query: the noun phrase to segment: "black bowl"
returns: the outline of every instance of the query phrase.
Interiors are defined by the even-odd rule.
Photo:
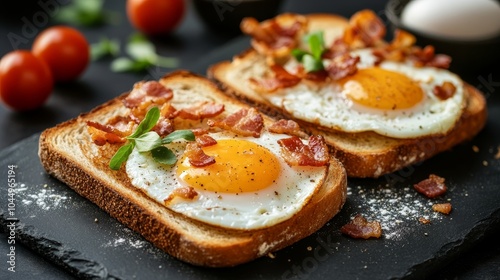
[[[226,33],[237,34],[241,32],[239,27],[241,20],[245,17],[253,17],[260,21],[274,17],[278,12],[282,2],[282,0],[192,0],[193,4],[196,11],[202,20],[211,28],[217,31],[221,31]]]
[[[438,53],[443,53],[452,57],[452,62],[449,70],[458,72],[467,73],[475,72],[493,65],[500,63],[500,35],[496,37],[482,40],[470,41],[451,39],[439,37],[423,33],[404,26],[401,22],[400,17],[404,7],[412,0],[389,0],[386,6],[386,15],[390,22],[393,29],[397,28],[405,30],[413,34],[417,39],[417,45],[423,46],[428,45],[433,45]]]

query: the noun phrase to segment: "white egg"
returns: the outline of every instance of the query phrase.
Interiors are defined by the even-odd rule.
[[[401,20],[403,25],[426,34],[454,39],[467,40],[478,40],[490,38],[500,35],[500,4],[494,0],[420,0],[416,1],[410,1],[404,8],[401,15]]]
[[[411,81],[416,82],[423,92],[423,97],[420,102],[409,108],[384,110],[360,104],[347,97],[353,91],[358,90],[349,81],[342,85],[335,82],[320,86],[302,83],[294,87],[284,89],[274,94],[265,95],[273,105],[281,107],[295,118],[319,124],[324,127],[347,132],[354,132],[373,131],[379,134],[396,138],[412,138],[437,134],[444,134],[452,128],[461,116],[465,102],[463,84],[460,78],[454,74],[446,70],[428,67],[415,67],[408,63],[385,61],[378,66],[382,69],[402,74]],[[362,69],[373,69],[376,59],[369,48],[351,52],[353,56],[359,56],[358,73]],[[451,82],[456,88],[455,95],[445,100],[440,100],[433,92],[434,86],[441,86],[445,82]],[[372,87],[381,87],[384,83],[388,83],[387,89],[394,91],[400,91],[394,80],[375,81]]]
[[[170,147],[177,154],[179,161],[175,166],[169,166],[157,163],[150,155],[133,150],[126,164],[126,171],[133,185],[145,192],[150,197],[174,211],[203,222],[222,227],[245,230],[262,228],[272,226],[289,218],[302,209],[324,180],[327,172],[326,167],[290,167],[281,156],[280,147],[277,140],[291,136],[265,132],[258,138],[237,136],[228,132],[209,134],[218,141],[224,141],[224,139],[235,139],[252,142],[263,147],[273,154],[278,161],[279,170],[273,171],[265,164],[257,168],[253,168],[250,172],[256,172],[257,181],[260,172],[278,172],[276,179],[268,186],[260,190],[248,192],[234,192],[214,191],[209,189],[220,184],[228,184],[227,180],[231,180],[229,168],[222,174],[212,174],[210,185],[206,190],[195,188],[198,195],[193,199],[176,199],[170,203],[163,203],[176,188],[183,187],[189,185],[177,174],[181,164],[190,164],[183,162],[181,158],[186,142],[173,143]],[[244,155],[233,159],[233,164],[240,164],[246,161]],[[228,182],[233,185],[238,182]],[[235,151],[239,153],[246,151]],[[193,169],[197,167],[186,167]]]

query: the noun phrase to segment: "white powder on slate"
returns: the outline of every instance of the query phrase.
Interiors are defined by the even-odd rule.
[[[69,199],[69,197],[58,194],[56,190],[51,189],[46,185],[40,186],[36,186],[31,189],[27,187],[24,183],[20,183],[16,189],[17,200],[21,201],[23,205],[28,206],[36,206],[43,210],[49,210],[59,208],[65,206],[64,202]]]
[[[369,220],[375,220],[381,223],[384,238],[399,240],[405,235],[411,232],[414,227],[419,225],[426,226],[419,222],[419,218],[424,218],[428,220],[432,223],[443,218],[443,215],[432,210],[432,204],[437,202],[423,197],[411,188],[385,187],[380,186],[376,188],[369,189],[359,186],[352,188],[348,187],[348,195],[355,195],[364,203],[360,205],[358,213],[362,215]]]

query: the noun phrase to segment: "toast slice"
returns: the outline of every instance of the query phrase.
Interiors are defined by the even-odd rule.
[[[39,143],[39,156],[42,164],[49,174],[65,183],[71,188],[94,203],[131,229],[139,233],[156,246],[179,259],[195,265],[214,267],[236,266],[285,247],[315,232],[340,211],[346,199],[346,173],[339,161],[331,156],[325,182],[301,210],[289,219],[269,227],[255,230],[240,230],[223,228],[198,221],[173,211],[150,198],[143,192],[132,185],[123,166],[117,171],[111,170],[108,165],[110,158],[118,148],[116,145],[95,146],[87,129],[87,121],[104,122],[113,117],[128,112],[121,100],[126,97],[127,93],[96,108],[90,112],[46,130],[41,135]],[[178,71],[161,78],[160,83],[174,91],[173,102],[177,107],[192,100],[210,100],[225,104],[225,115],[248,106],[228,97],[219,90],[216,85],[207,79],[185,71]],[[273,121],[270,117],[263,116],[265,122]]]
[[[232,61],[224,61],[211,66],[207,73],[208,77],[216,81],[227,94],[258,108],[270,116],[292,119],[300,123],[301,127],[309,133],[321,135],[325,138],[333,153],[343,164],[349,177],[378,177],[398,170],[429,158],[475,136],[485,126],[487,115],[486,102],[482,93],[470,85],[465,85],[466,104],[465,109],[453,128],[444,135],[437,135],[408,139],[403,139],[387,137],[373,132],[349,133],[325,128],[317,124],[299,120],[294,118],[282,108],[273,105],[251,86],[249,79],[253,77],[259,77],[270,70],[265,56],[251,48],[234,57]],[[347,20],[334,15],[308,15],[311,30],[324,30],[327,35],[326,40],[331,42],[343,34],[343,30],[348,24]]]

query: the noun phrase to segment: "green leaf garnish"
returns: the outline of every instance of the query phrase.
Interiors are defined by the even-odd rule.
[[[171,150],[164,146],[160,146],[150,151],[153,157],[157,162],[168,165],[172,165],[176,163],[177,159],[175,155]]]
[[[322,56],[326,49],[323,37],[323,32],[320,31],[308,34],[302,39],[307,43],[309,48],[309,52],[304,50],[298,49],[294,49],[291,53],[297,61],[303,63],[306,72],[312,72],[319,71],[324,69],[323,61],[322,60]]]
[[[153,131],[150,131],[143,134],[136,138],[135,137],[136,148],[137,148],[139,152],[145,152],[150,151],[160,146],[162,142],[160,137],[157,133]]]
[[[147,132],[148,132],[155,126],[159,119],[160,115],[160,111],[158,107],[152,107],[146,114],[144,118],[140,123],[136,129],[134,133],[129,136],[128,139],[135,138],[136,138]]]
[[[88,27],[95,26],[108,22],[117,23],[119,19],[119,13],[115,12],[111,12],[103,9],[104,0],[73,0],[71,4],[61,7],[59,11],[55,16],[55,20],[60,22],[65,23]]]
[[[118,40],[114,39],[113,40],[106,38],[102,38],[100,41],[94,44],[91,44],[90,49],[91,57],[94,61],[106,56],[113,56],[113,57],[118,55],[120,51],[120,44]]]
[[[117,170],[121,167],[122,163],[126,161],[131,153],[134,147],[134,143],[133,142],[129,142],[118,149],[118,150],[114,155],[110,161],[109,166],[112,170]]]
[[[154,160],[160,163],[170,165],[174,164],[177,160],[175,154],[169,149],[163,145],[171,143],[175,140],[182,139],[189,141],[194,141],[195,139],[194,133],[190,130],[177,130],[162,138],[156,132],[151,130],[157,123],[160,117],[160,110],[158,107],[154,107],[149,109],[144,118],[139,124],[135,130],[130,136],[126,137],[128,141],[126,144],[119,148],[110,161],[109,166],[112,170],[118,170],[127,159],[135,147],[140,153],[150,152]]]
[[[131,36],[126,46],[126,52],[130,58],[124,57],[117,58],[112,62],[111,69],[116,72],[139,72],[147,70],[150,66],[157,66],[169,68],[174,68],[178,66],[178,61],[176,58],[168,57],[164,57],[157,54],[155,47],[147,38],[140,34]]]
[[[162,144],[168,144],[174,141],[174,140],[183,139],[187,140],[188,141],[193,141],[195,140],[195,136],[193,132],[190,130],[178,130],[171,133],[162,139]]]

